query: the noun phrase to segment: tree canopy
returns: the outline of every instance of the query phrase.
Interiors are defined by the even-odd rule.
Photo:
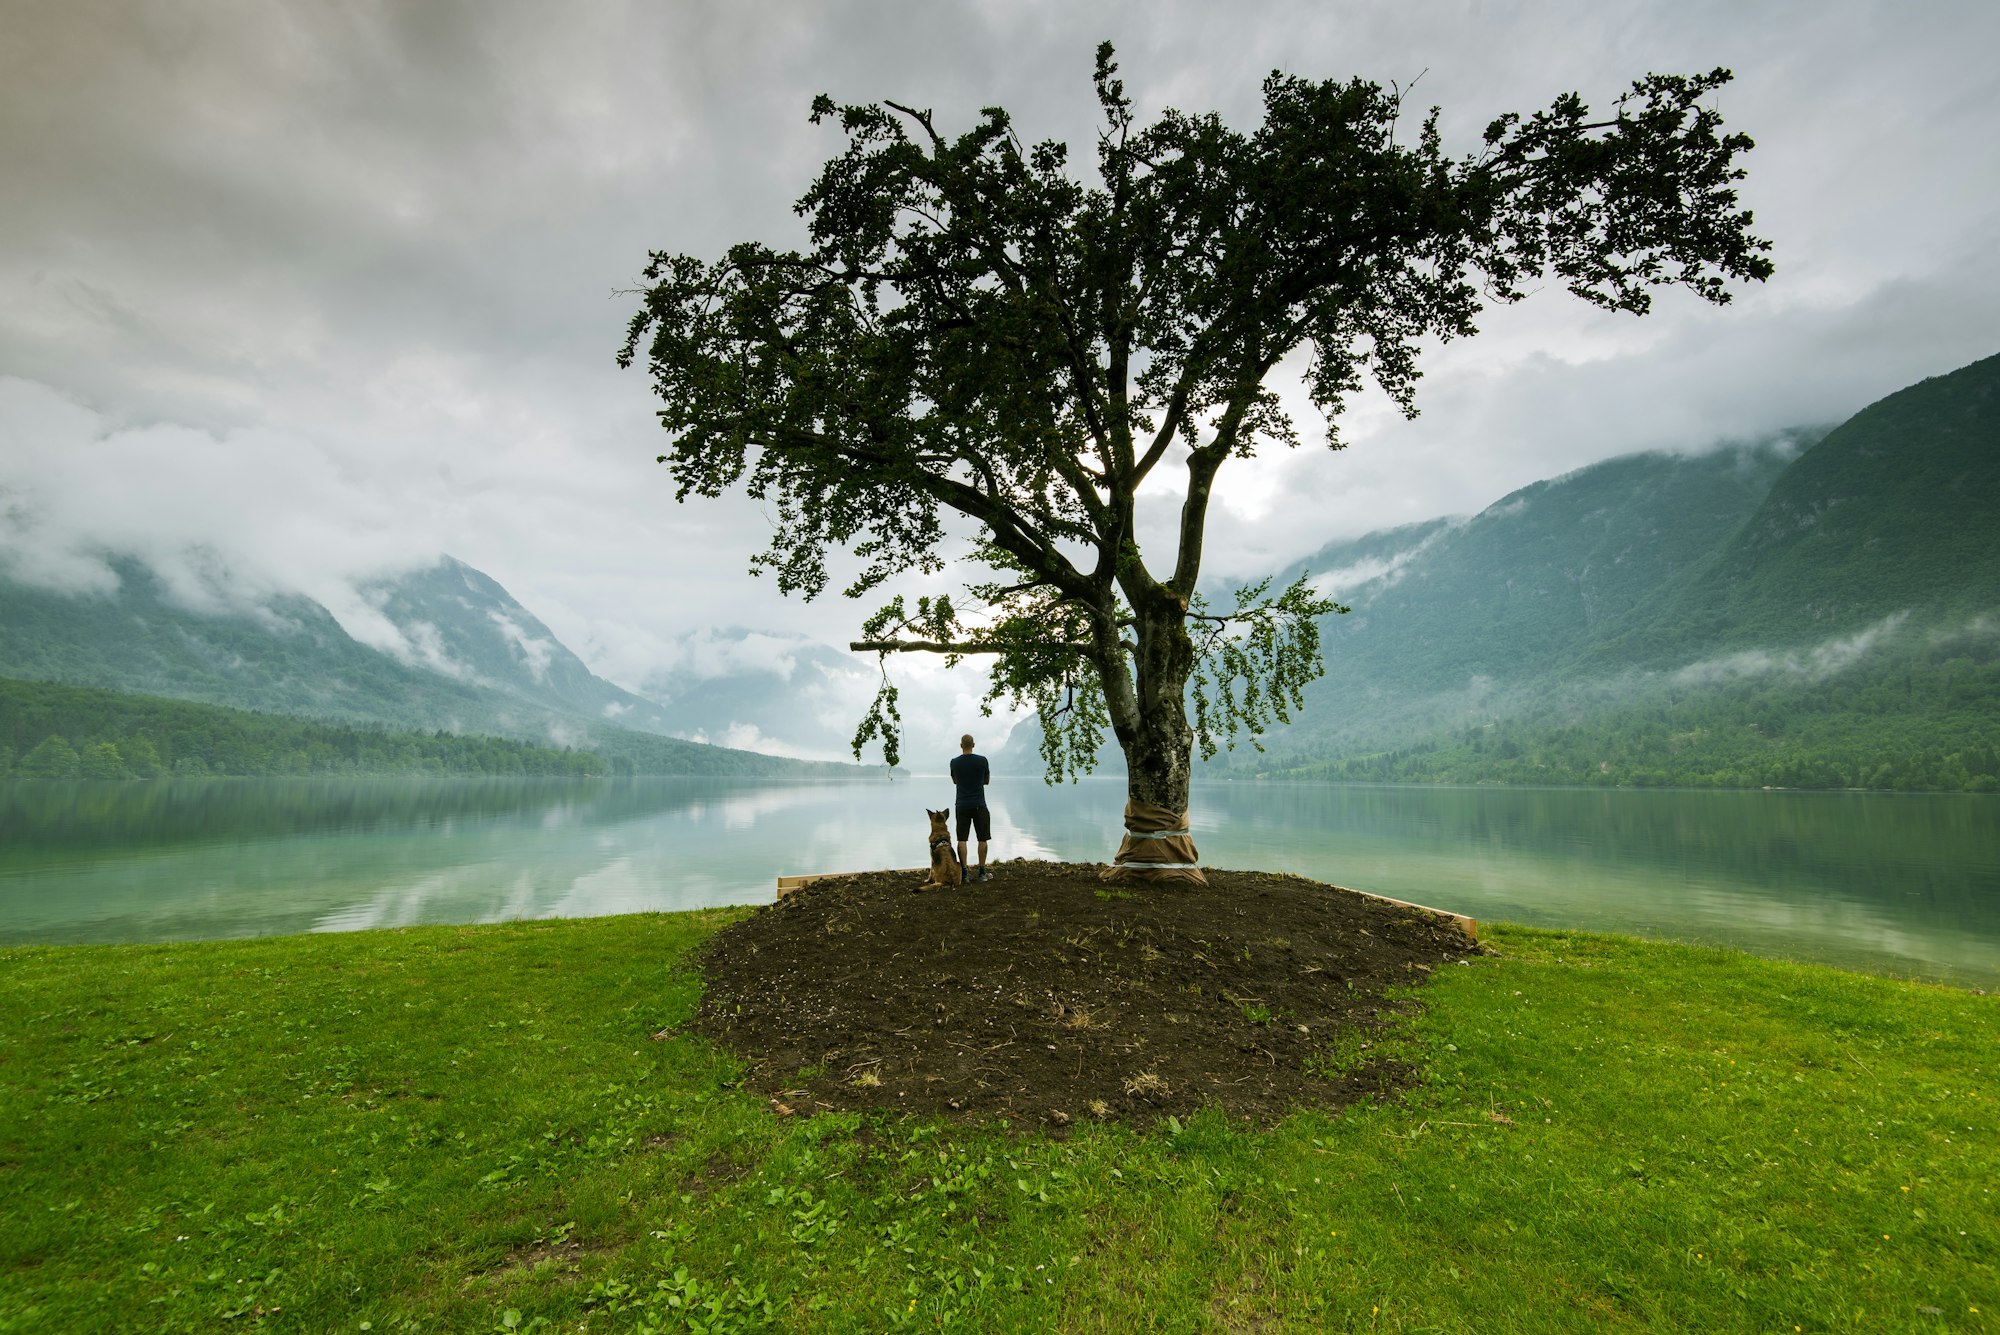
[[[619,360],[644,356],[671,440],[664,454],[682,500],[741,488],[775,507],[774,535],[752,565],[808,599],[827,590],[834,550],[858,563],[841,592],[859,598],[902,574],[937,574],[961,556],[988,572],[957,596],[893,597],[866,624],[857,649],[992,656],[989,698],[1040,709],[1051,778],[1089,766],[1108,723],[1126,753],[1134,799],[1185,810],[1190,756],[1284,719],[1319,668],[1317,621],[1335,608],[1303,578],[1282,591],[1255,584],[1215,607],[1201,596],[1204,538],[1214,482],[1224,464],[1301,438],[1271,381],[1281,359],[1306,348],[1305,385],[1337,450],[1337,416],[1368,378],[1412,416],[1422,347],[1473,333],[1479,312],[1553,279],[1595,306],[1643,315],[1662,285],[1726,303],[1729,279],[1764,279],[1772,267],[1735,190],[1749,138],[1725,132],[1709,97],[1731,74],[1645,75],[1598,117],[1573,93],[1534,113],[1498,115],[1470,154],[1445,152],[1435,110],[1410,125],[1401,90],[1360,79],[1315,82],[1274,72],[1263,84],[1264,123],[1246,133],[1211,115],[1170,110],[1140,126],[1107,43],[1098,49],[1094,81],[1102,115],[1092,181],[1080,180],[1063,143],[1025,144],[999,107],[953,136],[929,109],[815,100],[812,120],[837,123],[847,140],[798,203],[810,245],[794,251],[746,241],[714,259],[656,251]],[[1141,552],[1135,525],[1139,491],[1163,467],[1182,471],[1180,521],[1167,551]],[[897,750],[896,696],[885,684],[855,741]],[[962,551],[946,512],[972,522]]]

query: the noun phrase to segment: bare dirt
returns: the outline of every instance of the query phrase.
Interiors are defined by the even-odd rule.
[[[1454,921],[1291,875],[1209,870],[1206,889],[1101,882],[1097,865],[1018,861],[996,865],[993,881],[913,894],[922,873],[880,872],[816,881],[714,936],[697,959],[707,990],[691,1026],[738,1053],[746,1063],[745,1086],[765,1094],[781,1116],[835,1109],[871,1109],[1059,1128],[1096,1118],[1144,1123],[1209,1107],[1266,1124],[1301,1106],[1332,1109],[1401,1088],[1413,1073],[1385,1031],[1419,1005],[1414,991],[1437,969],[1478,950]]]

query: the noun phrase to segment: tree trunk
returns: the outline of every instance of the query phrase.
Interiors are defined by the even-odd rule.
[[[1127,709],[1111,708],[1114,729],[1128,767],[1128,800],[1125,812],[1126,833],[1105,879],[1135,879],[1158,883],[1205,884],[1188,824],[1193,733],[1186,716],[1185,691],[1195,655],[1184,625],[1184,609],[1177,607],[1163,615],[1140,616],[1136,627],[1138,651],[1134,656],[1135,686]]]
[[[1191,777],[1192,731],[1184,718],[1184,710],[1177,701],[1174,716],[1169,720],[1147,720],[1123,748],[1128,772],[1128,799],[1184,812],[1188,809]]]

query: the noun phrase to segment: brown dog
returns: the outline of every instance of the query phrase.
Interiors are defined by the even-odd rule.
[[[948,809],[938,811],[926,811],[930,824],[929,841],[930,879],[917,888],[947,887],[963,885],[964,870],[955,853],[947,822]]]

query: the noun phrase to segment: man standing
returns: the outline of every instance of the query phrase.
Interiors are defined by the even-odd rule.
[[[986,804],[985,787],[990,781],[990,769],[987,759],[974,752],[974,739],[969,733],[961,737],[961,754],[950,762],[949,770],[956,788],[955,800],[957,853],[961,868],[966,866],[968,828],[976,825],[978,861],[976,874],[968,870],[968,879],[984,882],[991,878],[986,866],[991,830],[990,813]]]

